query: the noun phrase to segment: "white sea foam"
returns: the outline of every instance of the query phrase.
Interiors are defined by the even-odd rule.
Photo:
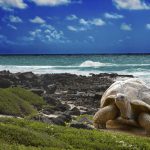
[[[79,65],[81,66],[79,67],[97,67],[110,65],[112,64],[106,63],[96,62],[89,60],[85,61]]]
[[[105,73],[117,73],[123,75],[133,75],[136,77],[142,78],[145,81],[150,83],[150,70],[148,69],[143,68],[142,66],[146,66],[150,65],[150,64],[117,64],[105,63],[89,61],[84,61],[84,62],[78,65],[70,66],[72,65],[62,66],[33,66],[33,65],[28,66],[10,65],[0,65],[0,71],[5,70],[9,70],[9,71],[14,73],[19,72],[26,72],[31,71],[34,73],[38,74],[42,74],[49,73],[49,74],[53,73],[68,73],[80,75],[84,75],[89,76],[91,72],[92,73],[94,74]],[[127,68],[123,68],[123,66],[139,66],[138,68],[134,67],[129,69]],[[110,70],[106,68],[109,67],[111,66],[115,68]],[[119,68],[120,71],[117,70],[116,67],[121,67],[121,71]],[[102,71],[101,67],[107,67],[104,69]],[[89,67],[90,69],[86,68]]]

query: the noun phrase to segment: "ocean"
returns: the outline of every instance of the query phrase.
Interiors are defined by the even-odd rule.
[[[9,70],[9,71],[14,73],[19,72],[24,72],[31,71],[38,74],[51,73],[70,73],[80,75],[85,75],[87,76],[91,73],[97,74],[102,73],[115,73],[129,75],[134,75],[134,76],[142,79],[148,83],[150,83],[150,55],[15,55],[11,56],[0,56],[0,70]]]

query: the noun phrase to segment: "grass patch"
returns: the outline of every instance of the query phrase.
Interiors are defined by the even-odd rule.
[[[142,150],[140,149],[146,150],[150,149],[150,139],[145,137],[135,136],[129,135],[125,133],[115,133],[102,131],[92,130],[88,130],[78,129],[60,126],[46,124],[38,122],[25,120],[23,119],[4,118],[0,118],[0,149],[5,149],[5,146],[8,150],[11,149],[18,149],[22,150],[27,149],[31,149],[36,150],[40,149],[51,150],[49,149],[57,150],[66,149],[91,150],[121,150],[119,149],[126,150]]]
[[[85,119],[92,120],[93,118],[93,116],[91,115],[86,114],[78,116],[77,116],[75,120],[80,121],[81,121]]]
[[[33,93],[22,88],[17,87],[15,88],[0,89],[0,114],[8,115],[19,116],[24,116],[36,113],[38,111],[35,109],[40,109],[45,103],[43,99],[37,95]]]

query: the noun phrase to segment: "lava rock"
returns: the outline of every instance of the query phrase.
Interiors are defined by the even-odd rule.
[[[42,96],[44,94],[44,90],[40,89],[30,89],[30,91],[40,96]]]
[[[43,98],[46,102],[47,103],[50,105],[56,106],[57,105],[61,105],[61,104],[60,100],[57,99],[50,96],[51,95],[45,94],[44,93]]]
[[[51,119],[53,123],[54,124],[59,125],[63,125],[64,127],[65,123],[64,118],[60,117],[56,117],[58,118],[51,118]]]
[[[13,85],[13,82],[12,82],[7,79],[5,79],[1,78],[0,81],[0,88],[7,88]]]
[[[27,72],[23,73],[19,73],[17,74],[21,81],[22,80],[27,80],[25,79],[30,80],[31,80],[31,81],[36,79],[37,77],[34,73],[30,72]]]
[[[59,104],[55,107],[55,110],[63,112],[65,112],[65,111],[70,109],[70,106],[67,104],[61,104],[63,103]]]
[[[93,129],[93,128],[86,124],[75,122],[77,123],[71,123],[70,126],[71,127],[79,129],[86,129],[90,130]]]
[[[70,115],[74,115],[79,116],[81,114],[79,109],[76,107],[72,108],[70,111]]]
[[[30,119],[33,120],[38,121],[46,123],[51,124],[53,123],[51,119],[43,115],[38,115],[34,116]]]
[[[61,115],[57,118],[61,118],[61,119],[65,121],[63,122],[67,122],[71,121],[72,118],[71,115],[65,114],[65,113]]]
[[[104,92],[96,92],[94,96],[94,99],[100,100]]]
[[[48,85],[46,89],[46,93],[49,94],[54,94],[57,88],[58,87],[54,84],[50,84],[52,85]]]

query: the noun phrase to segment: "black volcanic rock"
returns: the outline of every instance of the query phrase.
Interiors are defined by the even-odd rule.
[[[30,91],[40,96],[42,96],[44,94],[44,90],[42,89],[30,89]]]
[[[64,104],[60,103],[59,105],[58,103],[54,109],[57,111],[65,112],[66,111],[70,109],[70,106],[68,104]]]
[[[75,123],[71,123],[70,126],[71,127],[79,129],[87,129],[89,130],[94,129],[87,124],[77,122]]]
[[[65,114],[69,115],[73,115],[78,116],[81,114],[80,110],[76,107],[72,108],[72,109],[65,112]]]
[[[57,88],[58,87],[54,84],[50,84],[52,85],[48,85],[46,88],[46,93],[49,94],[54,94]]]
[[[33,80],[37,78],[37,77],[34,73],[30,72],[25,72],[23,73],[19,73],[17,74],[20,80]]]
[[[44,93],[43,98],[46,102],[47,103],[50,105],[56,106],[57,105],[61,104],[60,100],[59,100],[55,98],[51,97],[51,95],[45,94]]]
[[[7,88],[13,85],[13,82],[7,79],[1,78],[0,79],[0,88]]]
[[[66,111],[70,111],[70,106],[66,103],[70,102],[76,106],[83,106],[87,108],[89,112],[88,113],[94,112],[93,111],[92,109],[95,109],[99,107],[100,100],[103,94],[111,84],[115,82],[115,80],[119,77],[123,78],[126,77],[134,77],[131,75],[119,75],[115,73],[109,74],[108,73],[92,74],[89,76],[85,76],[65,73],[63,74],[47,74],[37,75],[31,72],[19,73],[14,73],[16,74],[11,73],[8,71],[0,71],[0,87],[2,88],[6,88],[12,86],[19,86],[27,89],[39,95],[43,96],[44,99],[48,105],[56,106],[52,109],[55,111],[60,111],[64,112]],[[62,103],[61,101],[63,101],[63,105]]]

